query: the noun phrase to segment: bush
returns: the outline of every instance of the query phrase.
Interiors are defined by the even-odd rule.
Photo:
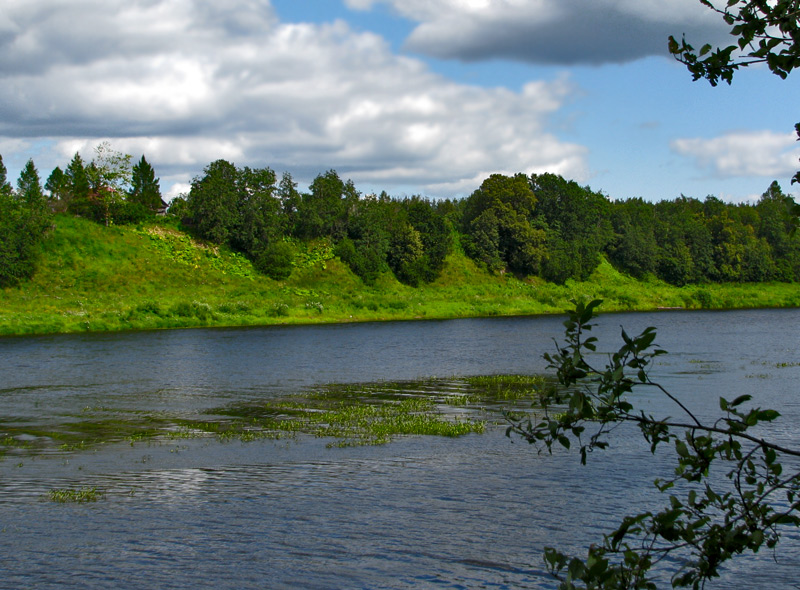
[[[110,215],[114,223],[120,225],[135,225],[153,218],[154,216],[152,212],[140,203],[128,201],[120,201],[112,204],[110,208]]]
[[[275,241],[264,247],[257,255],[254,261],[254,266],[258,271],[275,280],[284,280],[288,278],[292,272],[295,255],[295,250],[291,243],[283,241]]]
[[[195,301],[191,303],[185,302],[179,302],[172,306],[169,313],[174,316],[189,318],[194,317],[200,320],[204,320],[213,319],[214,316],[211,308],[207,303]]]

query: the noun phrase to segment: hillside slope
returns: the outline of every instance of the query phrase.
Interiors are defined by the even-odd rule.
[[[205,246],[169,224],[153,224],[140,228],[124,226],[104,227],[80,218],[58,216],[42,248],[37,270],[31,281],[0,291],[0,335],[8,335],[211,326],[237,326],[302,323],[451,318],[460,317],[557,313],[569,308],[571,298],[603,298],[603,311],[667,308],[724,308],[800,306],[800,286],[791,284],[744,284],[673,287],[657,281],[643,283],[622,275],[604,261],[587,282],[556,285],[533,279],[521,280],[511,275],[491,276],[458,251],[450,255],[438,280],[415,289],[399,283],[388,273],[368,287],[322,243],[303,245],[290,278],[277,282],[256,272],[244,257],[228,250]]]

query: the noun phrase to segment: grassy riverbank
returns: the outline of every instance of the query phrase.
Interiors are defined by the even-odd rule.
[[[31,281],[0,291],[0,335],[155,329],[208,326],[232,326],[445,318],[559,313],[570,307],[571,298],[603,298],[603,311],[648,310],[662,308],[715,309],[800,306],[800,285],[786,283],[699,285],[676,288],[659,281],[641,282],[619,274],[605,261],[586,282],[568,281],[563,287],[535,279],[521,280],[511,275],[491,276],[458,252],[451,254],[440,277],[434,283],[415,288],[402,285],[387,273],[372,286],[365,285],[321,243],[303,246],[290,278],[277,282],[255,272],[248,261],[236,253],[199,244],[172,226],[155,224],[141,228],[101,226],[78,218],[59,216],[49,237],[44,242],[37,272]]]

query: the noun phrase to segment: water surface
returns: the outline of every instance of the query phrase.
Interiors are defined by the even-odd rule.
[[[553,588],[540,557],[545,544],[577,552],[613,527],[622,515],[660,505],[650,481],[670,470],[669,456],[652,457],[635,435],[620,431],[611,451],[593,456],[584,468],[574,453],[538,454],[524,442],[507,440],[501,427],[484,434],[452,439],[411,436],[381,447],[327,448],[325,439],[220,443],[213,439],[107,444],[80,452],[55,452],[37,456],[9,453],[0,464],[0,588],[128,587],[191,588]],[[562,333],[561,318],[543,317],[301,327],[199,330],[0,339],[0,425],[42,426],[74,420],[93,409],[131,414],[196,416],[210,408],[269,399],[326,383],[356,383],[501,373],[536,373],[546,368],[541,356]],[[659,328],[658,342],[669,352],[654,372],[701,415],[714,415],[719,395],[755,394],[759,405],[777,408],[784,414],[773,435],[797,446],[800,310],[603,315],[597,335],[605,352],[617,345],[620,324],[633,334],[652,324]],[[749,587],[788,587],[797,579],[800,541],[791,538],[775,552],[742,561],[712,588],[736,588],[746,573]],[[98,503],[62,505],[41,500],[51,488],[95,486],[106,494]],[[647,395],[638,401],[663,412],[659,399]]]

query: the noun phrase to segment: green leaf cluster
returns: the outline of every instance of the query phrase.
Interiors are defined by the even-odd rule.
[[[727,0],[722,8],[710,0],[699,0],[701,4],[717,13],[730,28],[729,32],[735,43],[724,47],[714,47],[706,42],[698,51],[683,37],[679,43],[673,35],[668,38],[668,49],[677,60],[686,65],[694,80],[705,79],[714,87],[721,81],[731,84],[735,71],[757,64],[765,64],[773,74],[784,79],[800,64],[800,2],[796,0]],[[792,183],[800,182],[800,171],[792,178]],[[800,140],[800,122],[794,127]]]
[[[30,278],[34,271],[39,253],[39,246],[51,224],[51,216],[46,204],[38,173],[32,161],[28,161],[19,178],[17,192],[13,191],[7,180],[7,172],[0,155],[0,288],[15,285]]]

